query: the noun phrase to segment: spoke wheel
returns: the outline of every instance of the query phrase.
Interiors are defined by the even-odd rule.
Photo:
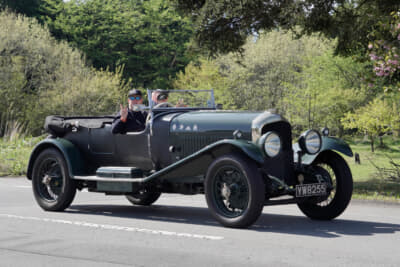
[[[236,167],[232,165],[223,166],[217,170],[214,181],[213,192],[216,205],[220,211],[228,217],[233,218],[242,215],[246,208],[248,204],[249,200],[249,187],[245,175]]]
[[[212,214],[222,225],[230,227],[241,228],[247,227],[256,221],[261,214],[265,198],[265,185],[261,175],[258,171],[257,165],[249,158],[239,155],[228,155],[217,158],[210,166],[207,172],[205,182],[205,193],[208,206]]]
[[[44,210],[53,211],[58,211],[63,210],[70,205],[75,195],[76,191],[75,185],[73,180],[69,178],[67,166],[63,157],[57,150],[51,148],[43,150],[36,159],[33,168],[32,185],[35,198],[38,203]]]
[[[353,182],[351,172],[347,164],[341,156],[334,152],[329,151],[319,155],[314,164],[318,168],[323,168],[325,172],[329,175],[331,189],[328,196],[317,203],[314,201],[307,201],[298,203],[300,210],[307,216],[312,219],[323,220],[330,220],[335,218],[342,214],[348,205],[351,199],[353,187]]]
[[[53,202],[57,201],[62,189],[63,185],[63,180],[60,165],[55,158],[48,158],[43,161],[39,167],[39,181],[40,179],[38,186],[38,192],[42,198],[49,202]]]

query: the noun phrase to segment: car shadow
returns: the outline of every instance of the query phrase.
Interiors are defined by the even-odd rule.
[[[394,224],[378,222],[340,219],[341,218],[330,221],[322,221],[312,220],[304,216],[289,215],[267,214],[264,212],[252,227],[240,231],[252,231],[289,234],[331,238],[343,236],[368,236],[380,234],[388,234],[400,232],[400,224]],[[107,205],[73,205],[65,212],[69,213],[88,214],[95,215],[158,221],[200,225],[206,225],[216,227],[223,227],[212,216],[207,208],[163,205],[141,206]]]

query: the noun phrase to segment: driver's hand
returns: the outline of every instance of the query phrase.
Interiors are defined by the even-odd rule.
[[[120,109],[121,119],[122,121],[126,121],[128,114],[128,108],[123,106],[124,105],[120,104]]]

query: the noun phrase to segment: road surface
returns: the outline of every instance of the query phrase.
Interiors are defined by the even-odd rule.
[[[295,205],[271,206],[265,207],[259,220],[250,229],[231,229],[223,227],[213,219],[209,212],[203,195],[188,196],[172,194],[165,194],[151,207],[132,206],[123,196],[106,196],[100,193],[78,192],[72,206],[64,212],[45,212],[35,203],[30,182],[24,178],[8,178],[0,177],[0,266],[174,266],[358,266],[400,266],[400,205],[396,204],[366,203],[353,201],[343,215],[336,220],[325,222],[311,220],[304,216]]]

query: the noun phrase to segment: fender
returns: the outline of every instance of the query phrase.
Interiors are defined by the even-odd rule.
[[[353,153],[350,147],[346,142],[339,138],[322,136],[322,146],[320,151],[316,154],[312,155],[308,154],[304,154],[302,157],[302,163],[306,165],[310,165],[317,157],[321,152],[329,150],[334,150],[344,154],[352,158],[353,154]],[[297,143],[293,145],[294,157],[294,161],[296,162],[298,161],[297,157],[297,152],[300,151],[300,147],[299,147],[298,143]]]
[[[58,150],[63,156],[66,162],[68,169],[69,175],[72,179],[76,175],[81,175],[85,174],[85,162],[81,154],[81,153],[75,145],[69,141],[65,139],[61,138],[48,138],[38,143],[34,148],[30,156],[27,172],[27,178],[32,180],[32,176],[33,166],[35,161],[39,154],[45,149],[50,148],[54,148]]]
[[[143,179],[142,182],[149,182],[154,179],[159,178],[167,179],[172,177],[176,181],[187,181],[186,178],[205,174],[209,166],[214,159],[222,155],[225,155],[231,153],[241,153],[257,163],[262,165],[264,162],[264,157],[260,148],[250,141],[234,139],[224,139],[211,144],[188,156],[158,171]]]

